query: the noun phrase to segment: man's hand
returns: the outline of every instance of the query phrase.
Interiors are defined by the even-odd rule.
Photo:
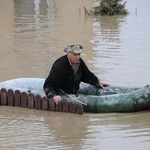
[[[111,85],[103,82],[99,82],[99,84],[100,88],[105,89],[105,87],[109,86]]]
[[[62,97],[60,96],[54,96],[53,99],[57,106],[62,100]]]

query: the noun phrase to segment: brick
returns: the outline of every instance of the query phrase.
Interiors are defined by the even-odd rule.
[[[79,104],[76,106],[77,111],[75,112],[78,114],[83,114],[83,106]]]
[[[4,88],[2,88],[1,91],[1,105],[8,105],[7,92],[8,91]]]
[[[14,91],[11,89],[9,89],[8,92],[8,106],[14,106],[15,102],[14,99]]]
[[[35,98],[35,109],[41,109],[42,108],[41,97],[40,95],[36,95]]]
[[[63,110],[61,111],[65,112],[69,112],[69,103],[67,101],[63,101]]]
[[[15,105],[16,107],[20,107],[21,105],[21,92],[19,90],[15,90],[15,95],[14,93],[15,101]]]
[[[49,102],[49,110],[51,111],[55,111],[56,109],[56,105],[52,99],[50,99]]]
[[[76,113],[76,104],[70,103],[70,113]]]
[[[28,105],[28,104],[27,101],[28,103],[27,98],[27,93],[26,92],[22,92],[21,95],[21,107],[25,107],[25,109]]]
[[[34,95],[31,93],[29,93],[28,96],[28,108],[34,109],[35,107]]]
[[[62,105],[63,107],[62,102],[61,102],[57,104],[56,107],[56,111],[60,111],[61,113],[62,109]]]
[[[42,99],[42,110],[48,110],[49,108],[49,102],[47,97],[45,95]]]

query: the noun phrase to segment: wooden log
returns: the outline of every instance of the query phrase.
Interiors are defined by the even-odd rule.
[[[42,98],[42,110],[48,110],[49,108],[49,102],[47,97],[45,96],[43,97]]]
[[[35,98],[35,109],[41,109],[42,108],[41,97],[40,95],[36,95]]]
[[[53,100],[54,99],[50,99],[49,102],[49,110],[51,111],[55,111],[56,109],[56,105]]]
[[[76,106],[76,111],[77,109],[76,113],[79,114],[83,114],[83,106],[79,104]]]
[[[14,106],[15,102],[14,99],[14,91],[11,89],[9,89],[8,92],[8,106]]]
[[[21,107],[26,107],[24,108],[28,107],[27,92],[26,94],[26,92],[22,92],[21,95]]]
[[[83,114],[83,107],[82,105],[78,105],[71,103],[66,102],[68,101],[63,101],[57,105],[56,105],[52,99],[49,100],[47,97],[40,98],[42,97],[40,95],[36,95],[34,99],[34,95],[31,93],[27,95],[26,91],[21,93],[19,90],[16,90],[15,92],[11,89],[8,90],[8,91],[4,88],[1,89],[1,90],[0,99],[1,105],[15,106],[20,107],[25,107],[45,110],[56,111],[70,112],[71,113]]]
[[[55,108],[56,111],[60,111],[61,113],[62,109],[63,106],[61,101],[60,104],[59,102],[56,106],[56,110]]]
[[[70,107],[69,105],[70,109],[70,113],[76,113],[76,104],[70,103]]]
[[[30,93],[28,95],[28,108],[34,109],[35,107],[34,94]]]
[[[0,104],[3,105],[8,105],[7,92],[8,91],[4,88],[2,88],[1,91],[1,103]]]
[[[63,101],[63,105],[62,103],[63,107],[63,110],[61,111],[65,112],[69,112],[69,105],[67,101]]]
[[[14,93],[15,101],[15,105],[13,106],[20,107],[21,105],[21,92],[19,90],[15,90],[15,95]]]

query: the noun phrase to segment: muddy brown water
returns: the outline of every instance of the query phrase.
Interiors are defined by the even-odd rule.
[[[59,57],[64,54],[63,49],[70,43],[79,43],[84,46],[82,57],[90,68],[100,79],[113,85],[132,86],[143,86],[150,83],[150,22],[149,15],[150,17],[150,0],[127,0],[126,7],[130,14],[126,16],[103,17],[85,16],[84,11],[84,6],[89,10],[96,2],[89,0],[65,0],[61,1],[57,0],[12,0],[14,1],[6,0],[4,1],[0,0],[0,66],[1,72],[0,77],[0,81],[23,77],[33,77],[46,78],[53,62]],[[113,113],[77,115],[68,113],[63,113],[35,110],[23,108],[10,107],[0,106],[0,149],[6,150],[11,149],[17,150],[24,149],[68,149],[81,150],[79,149],[98,150],[150,150],[150,111],[145,111],[133,113]]]

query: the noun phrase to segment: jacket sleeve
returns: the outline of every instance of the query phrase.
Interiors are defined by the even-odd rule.
[[[53,66],[47,78],[46,79],[43,87],[46,95],[47,95],[48,98],[52,98],[56,95],[58,95],[60,87],[62,84],[63,78],[62,80],[63,76],[61,70],[61,69],[55,66]]]
[[[93,75],[95,74],[91,72],[86,65],[82,59],[81,64],[83,74],[82,78],[82,82],[88,83],[97,87],[99,87],[99,82],[100,82],[98,78],[96,77],[98,76]]]

